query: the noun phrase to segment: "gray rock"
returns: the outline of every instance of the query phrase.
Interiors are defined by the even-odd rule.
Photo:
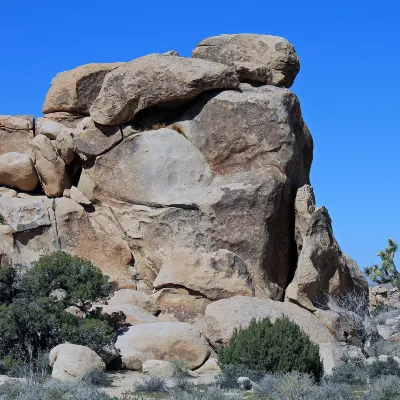
[[[90,109],[90,114],[95,122],[105,125],[123,124],[131,121],[139,111],[158,104],[174,101],[186,101],[208,90],[219,89],[236,88],[239,84],[237,76],[233,68],[224,65],[203,60],[192,59],[168,55],[153,54],[134,60],[111,72],[105,78],[100,93]]]
[[[236,34],[228,35],[225,34],[205,39],[197,45],[193,52],[193,57],[205,59],[229,65],[234,65],[240,77],[241,81],[253,81],[271,85],[289,87],[293,84],[295,78],[300,69],[299,58],[292,45],[284,38],[275,36],[255,34]]]
[[[162,205],[185,204],[189,206],[192,204],[192,198],[209,184],[213,175],[199,150],[180,134],[170,129],[161,129],[156,131],[149,131],[126,139],[110,151],[96,159],[93,166],[84,169],[93,183],[89,186],[84,180],[79,182],[78,188],[88,199],[104,200],[108,198],[142,204],[153,204]]]

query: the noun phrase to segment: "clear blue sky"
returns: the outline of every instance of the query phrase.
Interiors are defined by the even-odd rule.
[[[57,72],[92,62],[127,61],[152,52],[162,52],[173,49],[188,57],[195,45],[203,38],[224,33],[262,33],[284,36],[294,44],[301,61],[301,70],[292,89],[300,97],[304,116],[314,137],[315,149],[311,178],[319,205],[327,206],[333,220],[334,232],[343,250],[355,258],[362,267],[377,261],[376,252],[385,246],[388,236],[400,242],[400,162],[399,96],[400,92],[400,2],[396,0],[363,0],[309,1],[287,0],[283,2],[262,0],[251,1],[223,0],[205,1],[63,0],[1,0],[0,48],[1,52],[0,79],[0,114],[26,114],[41,115],[41,107],[50,82]]]

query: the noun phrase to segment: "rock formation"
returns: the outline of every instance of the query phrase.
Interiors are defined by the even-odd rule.
[[[313,139],[302,117],[299,99],[289,90],[299,70],[299,59],[292,45],[283,38],[246,34],[212,37],[201,42],[193,52],[193,58],[180,57],[174,52],[146,56],[126,63],[90,64],[57,75],[46,97],[42,118],[0,116],[0,186],[0,262],[28,268],[41,254],[59,249],[89,259],[113,280],[119,291],[104,309],[124,309],[133,326],[121,341],[127,365],[138,361],[155,358],[160,354],[168,360],[168,338],[162,338],[156,355],[145,347],[132,351],[131,338],[146,337],[146,327],[170,323],[191,323],[202,330],[205,314],[220,301],[235,296],[293,302],[288,308],[307,315],[298,305],[315,313],[324,303],[325,293],[338,294],[353,290],[367,293],[367,283],[354,261],[342,253],[333,235],[329,214],[325,208],[316,208],[309,177],[313,154]],[[178,326],[187,333],[187,345],[182,351],[194,351],[196,358],[188,359],[192,367],[200,366],[208,356],[202,332],[194,333],[185,324]],[[318,320],[309,314],[309,325]],[[300,325],[308,319],[298,318]]]

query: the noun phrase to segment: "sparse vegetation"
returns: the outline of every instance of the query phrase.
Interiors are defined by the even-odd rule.
[[[227,346],[219,352],[219,361],[223,369],[229,365],[242,365],[253,371],[261,373],[280,372],[284,373],[295,371],[302,373],[311,374],[316,380],[320,380],[323,374],[323,366],[319,352],[319,347],[311,341],[306,333],[297,325],[286,317],[279,318],[274,322],[267,318],[261,321],[253,320],[248,328],[235,330]]]
[[[393,239],[388,239],[388,247],[383,250],[378,252],[378,256],[380,257],[381,261],[381,265],[375,264],[365,269],[366,275],[373,281],[379,284],[383,284],[390,283],[395,287],[400,288],[400,274],[396,268],[394,261],[394,256],[397,251],[398,247],[397,243],[392,240]]]
[[[167,391],[167,384],[165,379],[161,377],[155,376],[150,376],[145,378],[140,382],[138,382],[135,386],[136,393],[137,392],[144,393],[165,392]]]

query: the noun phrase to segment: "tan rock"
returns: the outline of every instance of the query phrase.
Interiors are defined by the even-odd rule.
[[[158,307],[156,300],[152,296],[140,291],[129,289],[122,289],[117,291],[116,291],[108,302],[109,305],[117,306],[120,305],[134,305],[143,309],[152,314],[156,314]]]
[[[33,191],[37,185],[39,180],[30,155],[12,152],[0,155],[0,185],[3,185],[25,191]]]
[[[319,345],[321,357],[324,363],[324,367],[325,373],[330,373],[332,369],[340,360],[342,354],[342,350],[328,330],[320,323],[316,317],[309,312],[293,304],[273,301],[269,299],[260,299],[242,296],[237,296],[229,299],[225,299],[214,302],[207,306],[205,316],[205,334],[207,338],[214,347],[218,348],[227,344],[235,328],[244,327],[248,326],[253,318],[260,320],[268,317],[272,320],[283,316],[286,316],[302,328],[309,336],[311,340]]]
[[[55,120],[49,118],[43,117],[41,117],[37,119],[36,124],[36,135],[40,135],[40,134],[45,136],[52,140],[55,140],[59,134],[65,130],[65,126],[61,123]]]
[[[0,115],[0,155],[12,152],[17,152],[32,155],[32,149],[30,143],[34,136],[34,116],[18,116]]]
[[[69,198],[79,204],[89,206],[93,203],[85,197],[80,191],[80,190],[75,187],[76,186],[71,186],[71,187],[69,190]],[[68,196],[63,196],[66,197]]]
[[[69,252],[71,254],[88,259],[104,273],[109,276],[120,285],[129,287],[131,280],[128,271],[128,266],[131,261],[132,256],[129,248],[121,236],[113,235],[112,227],[109,222],[108,230],[104,231],[95,221],[89,218],[89,214],[85,212],[84,208],[73,200],[63,197],[55,200],[55,213],[57,224],[59,241],[62,250]]]
[[[127,369],[136,369],[138,364],[142,363],[147,360],[163,360],[167,361],[178,360],[184,361],[189,369],[194,369],[203,364],[210,354],[209,346],[199,330],[188,324],[179,322],[162,322],[160,323],[152,323],[133,326],[125,333],[118,337],[115,347],[120,348],[123,366]]]
[[[219,374],[221,371],[221,369],[218,362],[218,359],[210,357],[200,368],[196,369],[196,372],[200,374],[203,373],[212,373]]]
[[[175,369],[174,364],[168,361],[160,360],[146,360],[142,365],[142,372],[145,374],[167,378],[172,378],[175,374]]]
[[[134,60],[111,72],[105,78],[100,93],[90,109],[90,114],[95,122],[105,125],[113,125],[126,123],[132,120],[139,111],[155,105],[172,101],[186,101],[208,90],[219,89],[236,88],[239,84],[237,76],[233,68],[220,64],[207,61],[160,54],[153,54]]]
[[[191,205],[192,197],[206,187],[212,179],[212,174],[200,151],[181,135],[172,129],[161,129],[156,131],[145,132],[139,135],[128,138],[105,154],[97,158],[93,166],[85,167],[85,172],[92,183],[88,185],[85,179],[79,183],[78,188],[90,201],[94,197],[98,200],[114,199],[142,204],[186,204]]]
[[[67,171],[65,162],[58,154],[51,142],[50,139],[43,135],[38,135],[31,142],[34,149],[35,159],[35,167],[39,175],[45,194],[49,197],[55,197],[62,196],[64,189],[70,188],[71,184]]]
[[[240,81],[255,81],[270,85],[289,87],[293,84],[295,78],[300,69],[299,59],[292,45],[284,38],[275,36],[255,34],[238,34],[228,35],[225,34],[208,38],[199,43],[193,52],[193,57],[205,59],[229,65],[234,65],[240,77]]]
[[[153,283],[154,288],[158,289],[169,286],[185,287],[201,294],[211,300],[217,300],[238,295],[242,295],[253,296],[253,290],[250,276],[246,265],[240,257],[228,250],[222,249],[212,253],[201,253],[188,249],[182,248],[178,248],[171,252],[166,258],[157,277]]]
[[[158,318],[163,321],[172,321],[187,322],[200,328],[205,311],[207,305],[211,303],[210,300],[198,294],[194,294],[194,293],[182,288],[165,288],[158,291],[154,294],[152,296],[157,303],[160,314]]]
[[[106,314],[110,315],[114,313],[122,312],[126,318],[125,322],[131,325],[136,325],[148,323],[158,322],[157,318],[148,312],[141,308],[137,306],[130,304],[108,305],[95,304],[92,308],[100,308]]]
[[[329,214],[325,207],[315,208],[315,199],[311,186],[306,185],[298,190],[295,203],[296,223],[296,240],[299,254],[295,276],[286,291],[286,299],[300,304],[301,306],[313,311],[317,308],[323,306],[326,301],[326,294],[334,295],[353,291],[368,294],[368,283],[355,262],[342,253],[334,237]]]
[[[0,187],[0,197],[6,197],[10,198],[12,197],[16,197],[18,193],[17,192],[16,190],[5,187]]]
[[[52,378],[63,381],[67,381],[82,378],[90,372],[99,371],[105,371],[105,364],[101,359],[94,351],[87,347],[73,344],[60,344],[51,350],[49,357],[50,366],[53,368],[52,373]]]
[[[59,112],[73,112],[88,115],[90,107],[96,98],[99,92],[104,79],[105,75],[114,69],[124,64],[122,63],[112,63],[108,64],[89,64],[78,67],[74,69],[57,74],[51,83],[51,87],[46,96],[45,102],[42,110],[44,114]]]
[[[64,161],[67,166],[74,160],[76,155],[75,150],[75,144],[73,134],[65,129],[59,133],[56,138],[52,143],[57,152]]]

